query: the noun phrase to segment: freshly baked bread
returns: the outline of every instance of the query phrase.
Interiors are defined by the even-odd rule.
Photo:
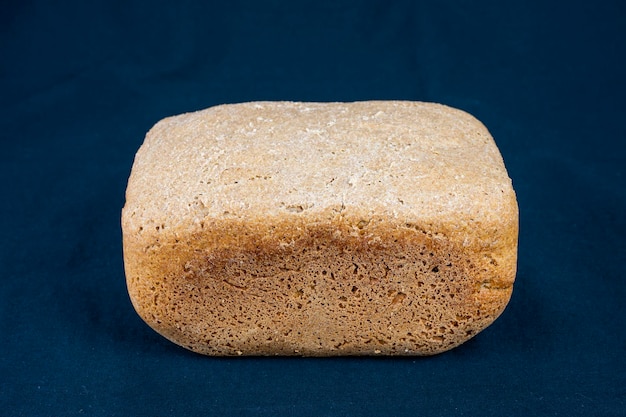
[[[130,177],[122,217],[124,256],[129,294],[136,311],[154,330],[181,346],[206,355],[428,355],[448,350],[468,340],[494,321],[508,304],[516,272],[518,212],[515,194],[498,149],[486,128],[470,114],[443,105],[415,102],[373,101],[349,103],[260,102],[219,106],[162,120],[151,129],[137,154]]]

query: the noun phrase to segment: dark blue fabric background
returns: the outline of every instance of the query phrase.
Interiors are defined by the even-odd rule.
[[[57,1],[3,1],[0,16],[0,196],[0,414],[15,416],[165,416],[169,415],[342,416],[626,415],[625,188],[626,9],[622,1],[312,1],[200,2]],[[470,112],[485,123],[498,143],[518,195],[521,217],[518,276],[511,304],[496,323],[468,343],[445,354],[426,358],[211,358],[199,356],[172,345],[150,330],[135,314],[127,297],[121,252],[120,212],[133,157],[147,130],[161,118],[224,103],[259,100],[351,101],[367,99],[404,99],[441,102]]]

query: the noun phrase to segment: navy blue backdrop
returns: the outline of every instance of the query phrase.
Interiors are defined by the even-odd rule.
[[[298,1],[71,1],[59,2],[3,0],[0,15],[0,323],[0,413],[13,416],[74,416],[253,415],[257,416],[474,415],[626,416],[625,195],[626,3],[619,1]],[[121,252],[120,212],[133,157],[147,130],[161,118],[218,104],[259,100],[350,101],[369,99],[403,99],[440,102],[469,111],[486,124],[497,141],[517,192],[521,216],[518,276],[511,304],[496,323],[463,346],[444,354],[426,358],[207,358],[187,352],[156,335],[137,317],[127,297]]]

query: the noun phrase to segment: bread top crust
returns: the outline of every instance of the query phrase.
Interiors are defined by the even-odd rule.
[[[151,129],[136,156],[128,186],[122,222],[125,232],[143,234],[146,227],[154,228],[160,236],[174,236],[184,231],[192,231],[213,223],[218,230],[225,224],[256,225],[259,233],[267,233],[267,225],[293,220],[293,224],[335,223],[340,218],[361,229],[375,218],[383,218],[399,225],[427,225],[430,233],[444,233],[448,238],[465,239],[472,245],[484,246],[483,237],[492,241],[501,234],[488,229],[505,226],[507,238],[517,238],[517,206],[512,185],[495,142],[483,124],[468,113],[439,104],[397,101],[368,101],[349,103],[258,102],[224,105],[164,119]]]

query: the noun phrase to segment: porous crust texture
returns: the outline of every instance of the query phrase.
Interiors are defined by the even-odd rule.
[[[459,346],[492,323],[503,311],[511,296],[516,271],[518,216],[515,194],[498,149],[486,128],[470,114],[439,104],[390,100],[348,103],[257,102],[217,106],[201,111],[164,119],[152,128],[135,158],[122,215],[124,258],[129,294],[136,311],[154,330],[181,346],[205,355],[431,355]]]

